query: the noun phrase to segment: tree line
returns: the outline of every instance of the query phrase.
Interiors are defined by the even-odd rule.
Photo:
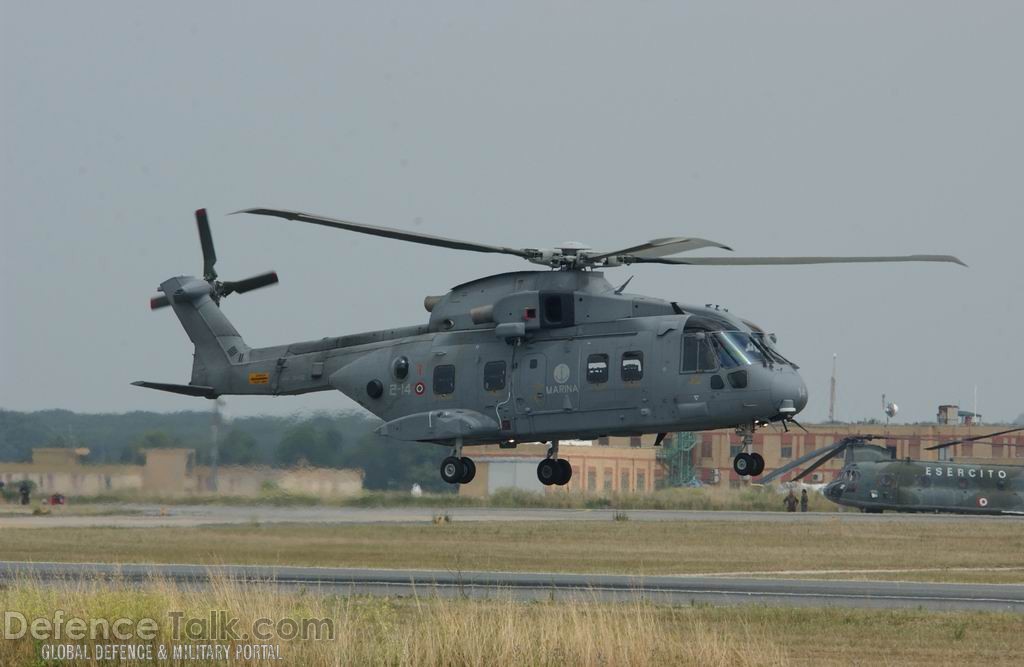
[[[363,470],[365,488],[377,490],[407,490],[416,482],[427,490],[443,491],[449,486],[440,481],[437,466],[448,450],[437,446],[399,441],[377,435],[374,431],[379,422],[371,417],[353,412],[337,412],[288,417],[238,417],[219,427],[217,460],[222,465],[265,465],[275,467],[311,466],[333,468],[355,468]],[[191,411],[172,413],[134,412],[119,414],[81,414],[63,410],[24,412],[0,410],[0,461],[28,462],[35,447],[84,447],[90,450],[84,462],[99,464],[124,463],[142,463],[144,448],[183,447],[195,450],[197,464],[208,465],[212,462],[212,416],[210,412]]]

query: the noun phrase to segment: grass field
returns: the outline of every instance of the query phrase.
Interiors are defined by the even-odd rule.
[[[458,507],[613,509],[739,510],[746,511],[780,511],[783,507],[783,495],[773,488],[753,486],[739,490],[721,486],[697,488],[680,488],[664,489],[648,494],[589,494],[561,490],[554,492],[531,492],[505,488],[485,497],[460,496],[454,493],[433,493],[415,497],[405,492],[365,491],[355,497],[327,498],[275,489],[264,491],[257,498],[219,495],[162,497],[135,491],[93,496],[71,497],[68,502],[73,506],[82,504],[140,502],[166,504],[196,504],[300,506],[377,507],[426,507],[435,508]],[[842,512],[840,507],[826,500],[818,492],[809,495],[809,511]]]
[[[185,618],[208,618],[211,610],[223,610],[228,618],[237,618],[238,641],[217,641],[234,657],[241,646],[257,640],[242,640],[258,618],[270,619],[268,644],[278,645],[283,664],[324,665],[373,664],[432,665],[630,665],[949,664],[1013,665],[1024,661],[1020,636],[1022,616],[1007,614],[752,607],[671,607],[642,602],[608,604],[595,602],[552,603],[505,600],[342,598],[310,592],[292,593],[257,585],[215,581],[212,590],[182,590],[158,580],[134,589],[103,581],[41,586],[28,580],[0,590],[0,607],[33,618],[54,619],[55,610],[63,610],[65,619],[154,619],[158,629],[151,643],[155,656],[161,644],[173,652],[173,644],[190,644],[187,638],[174,639],[170,612],[181,612]],[[0,665],[41,664],[44,647],[58,643],[50,639],[36,640],[28,636],[0,641]],[[318,623],[320,639],[282,640],[281,620],[330,619],[330,624]],[[209,627],[193,633],[192,644],[211,645]],[[194,665],[226,664],[222,661],[199,660]],[[235,664],[264,664],[255,660],[231,660]]]
[[[119,562],[124,563],[225,563],[512,571],[559,571],[601,573],[665,574],[730,573],[757,575],[786,572],[793,576],[979,582],[1024,583],[1024,522],[845,522],[838,519],[811,523],[739,522],[641,522],[637,521],[461,523],[433,525],[278,524],[189,528],[6,528],[0,552],[2,560]],[[832,571],[867,570],[860,573]]]

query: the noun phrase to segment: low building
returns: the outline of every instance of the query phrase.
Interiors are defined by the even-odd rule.
[[[572,480],[565,486],[544,486],[539,482],[536,472],[538,462],[546,456],[547,446],[542,444],[522,444],[514,449],[502,449],[497,446],[488,446],[466,450],[476,465],[476,476],[472,482],[460,486],[459,495],[486,496],[503,487],[529,491],[603,493],[651,493],[664,473],[657,459],[657,451],[653,446],[655,435],[633,438],[603,438],[597,441],[571,441],[560,443],[559,456],[569,461],[573,471]]]
[[[547,445],[523,443],[513,450],[490,446],[466,450],[478,467],[473,482],[460,486],[460,495],[485,496],[501,488],[556,492],[615,493],[649,493],[670,480],[670,464],[654,445],[655,435],[639,437],[616,437],[560,444],[560,457],[568,459],[574,470],[569,485],[544,487],[536,478],[536,464],[546,455]],[[807,425],[808,433],[792,428],[787,432],[780,427],[761,428],[754,436],[752,450],[764,456],[766,473],[797,458],[848,436],[868,434],[887,436],[886,440],[875,440],[875,444],[892,447],[896,457],[926,460],[980,460],[1024,464],[1024,432],[993,437],[990,442],[961,443],[942,450],[928,451],[927,447],[941,442],[1000,431],[1007,427],[969,424],[902,425],[862,424]],[[740,486],[758,481],[737,475],[732,468],[733,457],[742,449],[742,439],[732,428],[693,433],[695,442],[692,448],[679,454],[686,457],[687,473],[702,484]],[[816,484],[831,481],[844,464],[841,456],[819,467],[805,480]],[[786,481],[803,471],[798,467],[780,480]]]
[[[144,450],[145,465],[90,465],[82,462],[82,450],[55,448],[39,448],[33,450],[31,463],[0,463],[0,481],[13,488],[23,480],[34,482],[38,494],[47,495],[58,493],[68,496],[94,496],[120,492],[136,492],[154,496],[181,496],[214,494],[232,496],[256,497],[269,486],[288,492],[306,494],[325,498],[358,495],[363,489],[363,474],[362,470],[311,468],[276,469],[267,467],[221,466],[217,469],[215,486],[211,467],[195,465],[195,453],[192,449],[166,448]]]
[[[869,434],[887,436],[872,443],[892,447],[896,457],[926,460],[977,459],[1024,464],[1024,432],[993,437],[990,443],[963,443],[940,450],[928,451],[927,447],[941,442],[1006,430],[1006,427],[950,424],[900,425],[865,424],[824,424],[807,426],[807,433],[791,427],[789,432],[770,428],[760,429],[755,435],[752,449],[765,457],[767,473],[803,455],[849,436]],[[732,458],[742,449],[742,440],[732,429],[696,433],[697,445],[693,451],[693,462],[702,483],[729,483],[734,486],[741,485],[746,480],[732,470]],[[837,457],[813,472],[807,481],[818,483],[831,481],[843,465],[842,457]],[[784,477],[782,481],[792,478],[803,469],[799,468]]]

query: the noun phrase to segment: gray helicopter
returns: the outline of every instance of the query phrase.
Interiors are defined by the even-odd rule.
[[[249,346],[219,308],[222,298],[277,283],[273,271],[240,281],[221,282],[215,270],[216,256],[205,209],[196,213],[204,264],[202,278],[179,276],[162,282],[150,308],[172,307],[195,347],[191,379],[187,385],[139,381],[137,386],[212,399],[222,395],[290,395],[337,389],[383,420],[378,433],[395,439],[438,444],[452,449],[441,465],[441,477],[448,483],[468,483],[475,475],[475,463],[462,452],[466,445],[495,444],[510,448],[521,442],[550,442],[547,456],[538,464],[537,476],[544,485],[565,485],[573,475],[570,464],[559,456],[559,440],[658,433],[657,445],[671,432],[735,427],[748,450],[756,428],[769,423],[791,423],[807,403],[807,391],[796,366],[779,352],[774,335],[716,306],[692,306],[624,292],[629,280],[616,289],[598,269],[642,263],[725,266],[921,261],[963,263],[949,255],[861,257],[675,257],[698,248],[732,249],[704,238],[667,237],[612,251],[595,251],[575,242],[551,249],[502,247],[344,221],[287,210],[258,208],[239,211],[450,249],[511,255],[545,266],[547,270],[504,273],[461,283],[442,296],[427,296],[424,305],[429,314],[428,323],[255,349]],[[733,466],[740,475],[761,475],[765,462],[758,453],[739,452]]]

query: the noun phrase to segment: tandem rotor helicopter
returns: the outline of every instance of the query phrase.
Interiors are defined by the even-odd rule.
[[[449,249],[516,256],[549,269],[503,273],[466,282],[439,296],[427,296],[424,303],[430,319],[424,324],[261,348],[250,348],[220,309],[222,298],[277,283],[277,273],[270,272],[239,281],[220,281],[215,269],[216,257],[206,210],[195,212],[204,262],[202,278],[179,276],[164,281],[150,308],[172,307],[195,347],[191,381],[186,385],[139,381],[137,386],[211,399],[223,395],[290,395],[337,389],[383,420],[378,433],[393,438],[452,447],[439,470],[447,483],[467,483],[475,476],[475,464],[464,453],[465,446],[497,443],[510,448],[521,442],[550,442],[548,454],[536,467],[542,484],[566,485],[573,473],[570,464],[559,456],[559,440],[658,433],[657,445],[671,432],[735,427],[745,446],[732,463],[738,475],[761,475],[765,460],[756,452],[748,453],[757,426],[792,422],[807,403],[807,389],[794,364],[777,349],[774,335],[716,306],[698,307],[625,292],[628,280],[616,289],[598,269],[645,263],[697,266],[734,266],[916,261],[964,263],[950,255],[831,257],[676,257],[699,248],[732,249],[708,239],[681,237],[662,238],[612,251],[596,251],[576,242],[549,249],[503,247],[333,219],[289,210],[257,208],[239,211]]]
[[[837,504],[857,508],[866,513],[880,513],[884,511],[974,514],[1009,514],[1024,515],[1024,466],[990,462],[978,463],[942,460],[895,459],[895,450],[888,447],[870,444],[874,440],[887,440],[895,437],[880,435],[855,435],[844,438],[806,454],[764,476],[758,483],[766,484],[813,460],[817,459],[789,481],[799,481],[832,459],[843,455],[844,464],[835,479],[820,489],[825,498]],[[1024,430],[1024,426],[987,434],[954,439],[929,446],[926,450],[942,450],[961,443],[975,442]]]

